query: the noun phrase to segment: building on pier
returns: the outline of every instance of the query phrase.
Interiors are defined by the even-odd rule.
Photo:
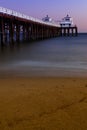
[[[60,26],[61,30],[60,28],[61,32],[61,36],[77,36],[78,30],[77,31],[77,26],[73,24],[73,18],[71,17],[67,14],[66,18],[65,16],[61,21],[59,21]]]
[[[67,14],[67,16],[62,19],[59,23],[61,27],[72,27],[73,25],[73,18],[71,17]]]
[[[52,18],[47,15],[45,16],[47,17],[42,18],[42,21],[47,22],[52,22],[54,20]]]

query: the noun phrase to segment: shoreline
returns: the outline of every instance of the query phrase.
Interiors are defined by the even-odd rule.
[[[85,77],[83,78],[87,77],[87,70],[83,69],[72,69],[66,68],[68,69],[62,68],[53,68],[45,67],[47,68],[43,67],[17,67],[19,68],[14,67],[16,68],[3,69],[5,70],[1,69],[3,70],[0,69],[0,78],[5,77],[10,77],[8,78],[12,77],[16,78],[14,77],[22,77],[20,78],[25,77],[23,78],[30,77],[56,77],[54,78],[59,77],[63,77],[61,78],[66,77],[73,77],[71,78],[76,77],[80,77],[78,78],[83,77]]]
[[[66,72],[68,71],[62,71],[60,70],[59,72],[59,69],[57,73],[56,69],[54,72],[54,70],[52,71],[46,72],[48,71],[39,71],[39,72],[34,70],[32,73],[32,71],[26,72],[19,72],[13,71],[15,72],[11,71],[13,72],[9,71],[11,72],[7,71],[8,72],[4,71],[6,72],[0,72],[0,79],[5,78],[87,78],[87,72],[86,71],[82,72],[84,71],[80,72],[75,72],[75,73],[71,71]]]

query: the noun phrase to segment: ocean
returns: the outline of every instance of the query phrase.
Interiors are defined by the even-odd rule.
[[[59,37],[48,39],[41,41],[37,41],[30,43],[32,42],[27,43],[23,43],[18,46],[16,46],[13,48],[9,48],[9,47],[2,50],[1,48],[0,52],[0,76],[10,76],[8,75],[15,76],[31,76],[29,77],[36,76],[52,76],[50,77],[56,76],[60,77],[62,76],[66,77],[77,76],[87,76],[87,34],[80,34],[76,37]]]

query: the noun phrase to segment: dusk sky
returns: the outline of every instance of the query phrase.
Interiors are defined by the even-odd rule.
[[[60,20],[65,16],[68,14],[72,17],[73,17],[74,24],[76,24],[78,26],[79,32],[87,32],[87,0],[0,0],[0,6],[12,9],[20,12],[31,16],[33,17],[40,18],[40,19],[47,15],[47,14],[55,20]]]

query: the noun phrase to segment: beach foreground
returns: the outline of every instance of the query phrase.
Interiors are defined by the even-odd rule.
[[[0,79],[0,130],[85,130],[87,127],[87,79],[85,78],[43,78],[39,78],[35,77],[37,78],[4,78]]]

